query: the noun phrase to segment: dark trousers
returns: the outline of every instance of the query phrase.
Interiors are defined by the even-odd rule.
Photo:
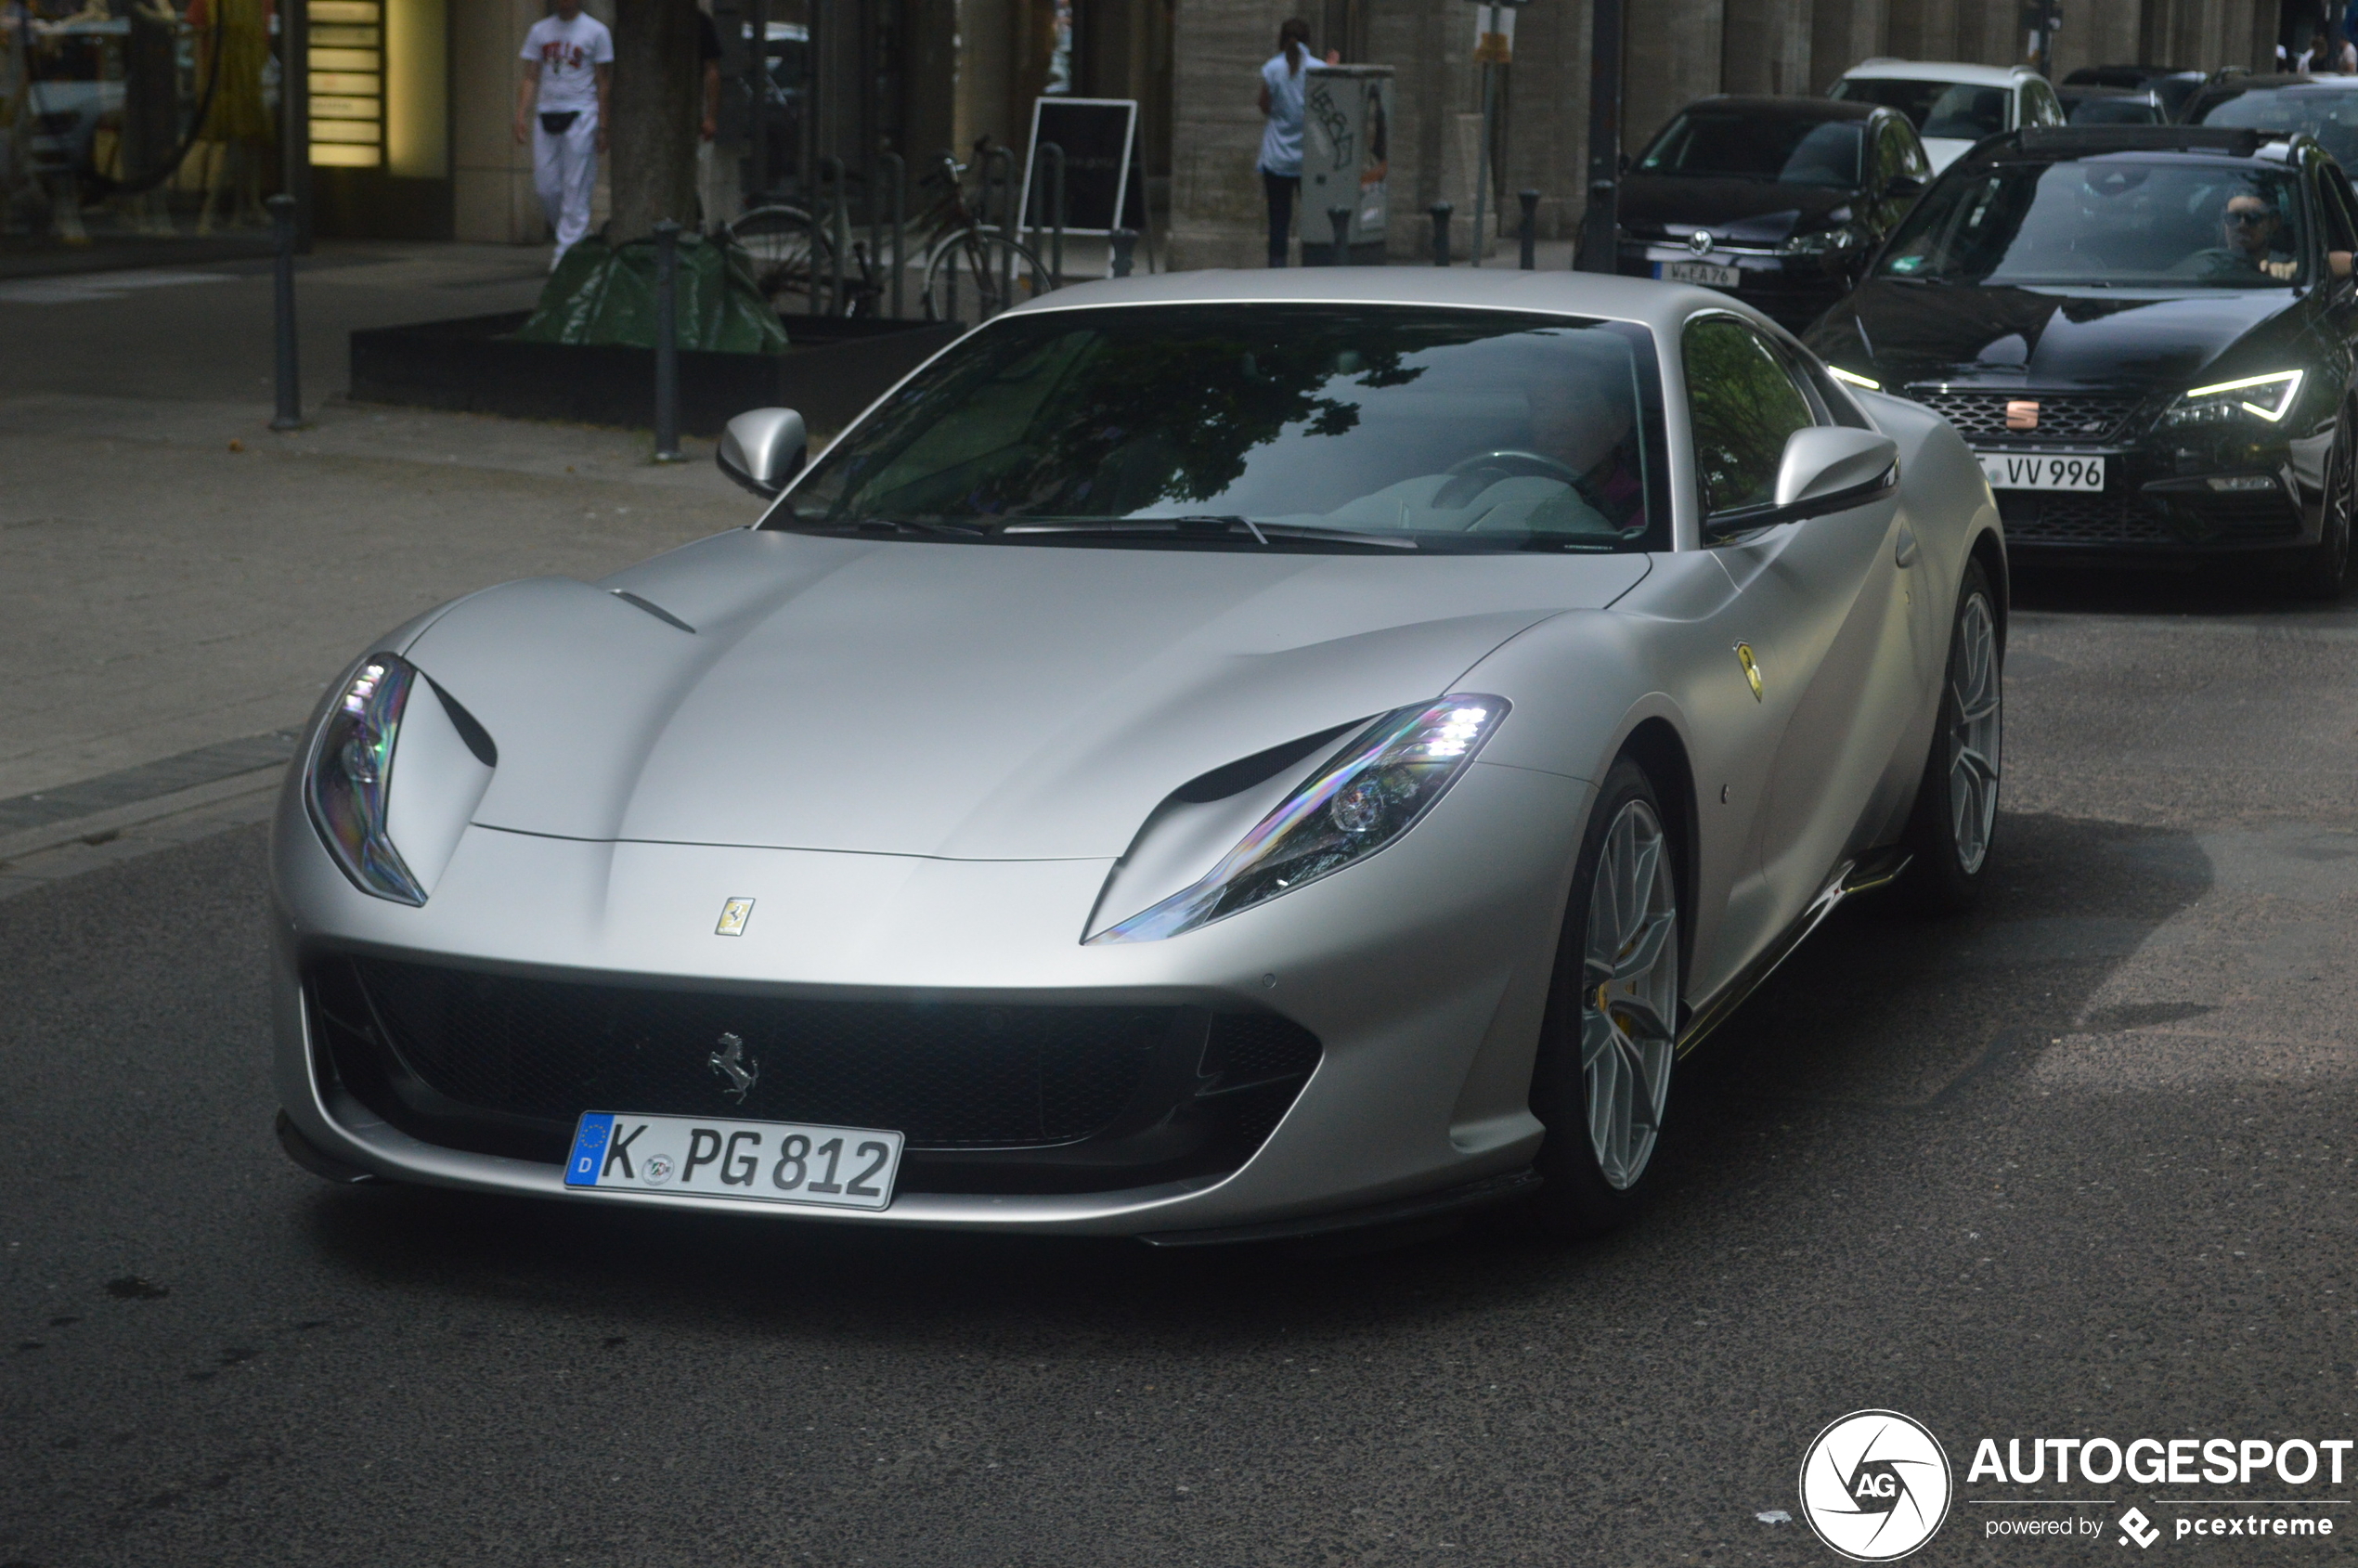
[[[1288,244],[1294,207],[1301,185],[1300,176],[1283,176],[1262,171],[1269,213],[1268,266],[1281,268],[1288,263]]]

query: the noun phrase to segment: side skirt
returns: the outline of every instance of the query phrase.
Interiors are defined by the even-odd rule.
[[[1793,923],[1765,948],[1747,967],[1706,1001],[1693,1008],[1677,1043],[1678,1055],[1683,1057],[1731,1015],[1848,896],[1889,885],[1904,872],[1911,857],[1895,850],[1885,850],[1843,865]]]

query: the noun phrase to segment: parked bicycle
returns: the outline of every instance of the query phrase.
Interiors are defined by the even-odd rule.
[[[833,208],[819,213],[792,203],[768,203],[741,215],[724,230],[727,240],[746,253],[763,294],[782,315],[816,314],[877,317],[885,313],[892,255],[916,254],[919,306],[926,320],[962,321],[970,304],[979,322],[1058,285],[1037,253],[989,216],[990,156],[978,143],[977,158],[964,166],[944,152],[926,183],[939,192],[930,205],[893,237],[880,225],[868,225],[868,236],[854,236],[832,224]],[[837,232],[849,239],[839,268]],[[839,181],[833,199],[841,203],[848,194]],[[971,196],[965,182],[970,173],[976,179]]]

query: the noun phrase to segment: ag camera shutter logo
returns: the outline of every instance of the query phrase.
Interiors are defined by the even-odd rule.
[[[1928,1429],[1896,1411],[1869,1409],[1844,1416],[1820,1432],[1805,1455],[1800,1476],[1800,1499],[1804,1515],[1819,1537],[1836,1553],[1858,1562],[1885,1562],[1906,1557],[1930,1539],[1944,1522],[1952,1499],[1952,1476],[1945,1452]]]

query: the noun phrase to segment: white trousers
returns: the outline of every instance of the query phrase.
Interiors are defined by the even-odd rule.
[[[564,132],[553,135],[541,127],[537,112],[533,120],[536,188],[555,237],[556,250],[551,265],[588,233],[596,177],[598,116],[594,107],[581,111]]]

